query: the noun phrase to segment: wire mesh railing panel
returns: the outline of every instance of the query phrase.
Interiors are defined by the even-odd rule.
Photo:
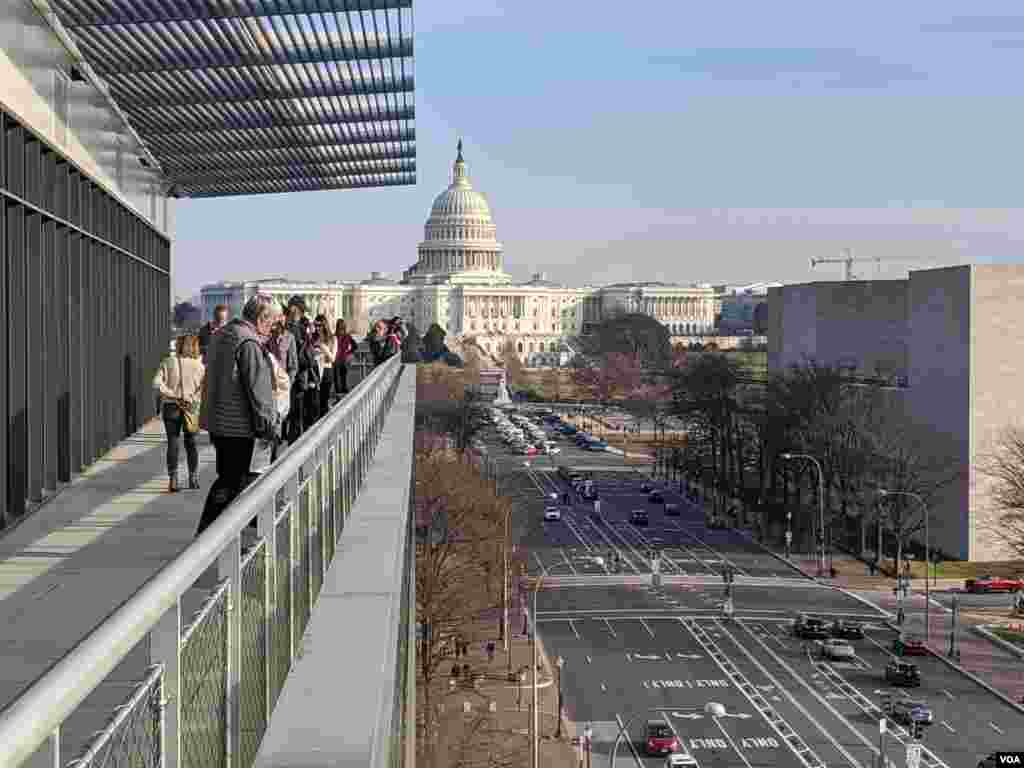
[[[310,485],[309,502],[310,542],[310,575],[311,583],[310,587],[311,603],[318,597],[323,582],[323,547],[324,527],[322,497],[321,493],[323,468],[322,464],[316,468]]]
[[[323,481],[322,487],[325,500],[325,509],[324,516],[325,526],[324,541],[325,545],[324,549],[326,561],[328,565],[333,561],[337,536],[336,498],[335,487],[335,477],[337,462],[337,451],[333,447],[329,453],[327,465],[322,475]]]
[[[273,621],[271,631],[273,654],[271,689],[272,703],[276,704],[287,677],[291,662],[291,547],[291,510],[281,515],[275,523],[276,553],[274,584],[275,593]]]
[[[81,756],[69,764],[69,768],[160,768],[163,764],[161,750],[161,727],[162,667],[156,665],[147,675],[124,704],[117,709],[106,727],[96,735]]]
[[[296,535],[295,546],[297,547],[294,574],[295,582],[292,586],[294,610],[295,614],[292,622],[294,647],[300,647],[303,633],[306,627],[310,612],[309,587],[309,522],[308,505],[310,484],[306,483],[301,487],[297,506],[293,514],[297,514]]]
[[[181,667],[180,692],[181,768],[221,768],[227,764],[225,751],[227,704],[227,650],[228,632],[227,613],[228,585],[225,581],[213,593],[186,632],[180,650]]]
[[[267,651],[266,594],[267,571],[266,542],[261,540],[244,558],[241,565],[240,648],[241,659],[239,700],[240,720],[239,768],[249,768],[254,762],[267,725]]]

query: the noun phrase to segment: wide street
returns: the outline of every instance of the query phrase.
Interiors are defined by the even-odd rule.
[[[972,767],[993,750],[1021,748],[1024,716],[941,659],[929,656],[912,658],[923,675],[921,688],[905,690],[886,685],[884,671],[896,635],[883,612],[852,594],[814,582],[740,531],[706,529],[702,510],[660,484],[667,501],[680,505],[679,516],[666,516],[662,505],[649,502],[640,485],[646,478],[615,455],[580,451],[564,441],[559,456],[529,457],[509,452],[489,429],[483,437],[502,474],[501,487],[517,499],[515,538],[527,550],[531,576],[541,577],[537,605],[539,633],[549,659],[563,658],[562,682],[567,717],[581,734],[588,723],[592,730],[592,766],[663,766],[664,758],[644,755],[645,727],[649,720],[666,722],[701,768],[777,766],[873,766],[878,753],[881,693],[924,701],[933,711],[934,723],[925,730],[920,766]],[[792,633],[791,621],[800,612],[829,619],[845,618],[863,622],[866,638],[854,641],[854,660],[825,663]],[[599,511],[576,495],[555,469],[562,464],[594,479],[600,496]],[[903,727],[889,720],[884,749],[893,765],[903,767],[910,737]],[[724,614],[725,588],[721,573],[728,565],[734,570],[731,618]],[[543,510],[555,493],[563,513],[561,522],[543,522]],[[628,522],[633,509],[646,509],[651,522],[640,528]],[[661,586],[652,585],[652,554],[660,550]],[[704,710],[709,701],[724,705],[724,716],[712,716]],[[565,492],[572,494],[568,506],[561,503]]]

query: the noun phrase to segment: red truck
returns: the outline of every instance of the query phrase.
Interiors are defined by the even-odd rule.
[[[965,591],[972,593],[1006,592],[1015,593],[1024,589],[1024,579],[1018,578],[1001,578],[988,575],[973,579],[965,580]]]

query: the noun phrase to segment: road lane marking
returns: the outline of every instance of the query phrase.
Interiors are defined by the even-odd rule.
[[[646,631],[647,631],[651,638],[655,638],[655,634],[653,631],[643,618],[641,617],[640,622]]]
[[[576,569],[568,557],[563,547],[559,547],[559,551],[565,563],[571,571],[573,575],[579,575]]]
[[[611,765],[614,766],[617,755],[616,753],[619,743],[624,735],[625,739],[638,768],[644,768],[644,764],[640,757],[632,740],[626,732],[624,723],[620,715],[616,712],[615,719],[620,729],[611,756]]]
[[[601,683],[601,688],[603,692],[607,692],[607,690],[606,686],[604,682]]]
[[[990,721],[988,724],[995,732],[1003,736],[1004,732],[1001,728],[995,724],[996,723]]]
[[[540,566],[543,576],[547,576],[548,574],[547,570],[543,562],[537,553],[533,551],[533,555],[538,565]]]
[[[712,719],[715,724],[724,737],[725,737],[733,749],[743,762],[744,766],[747,768],[752,768],[752,767],[748,760],[722,725],[719,718],[716,717]]]
[[[590,655],[587,655],[586,657],[586,661],[589,665],[590,664],[592,663],[592,659]]]
[[[941,721],[941,725],[942,725],[951,733],[956,733],[955,729],[951,726],[945,721]]]
[[[632,654],[628,652],[626,653],[627,661],[632,662]]]
[[[618,637],[614,630],[607,618],[604,618],[600,620],[603,621],[611,635],[616,638]]]
[[[947,690],[945,689],[941,689],[941,692],[950,700],[954,700],[954,696]]]
[[[763,696],[721,650],[697,621],[680,619],[680,623],[684,627],[728,678],[732,680],[741,693],[775,732],[788,746],[805,768],[826,768],[826,764],[779,713],[767,703]],[[834,746],[854,765],[859,765],[811,716],[787,691],[783,691],[798,710],[821,730],[832,741]],[[762,673],[777,686],[777,683],[746,649],[740,646],[730,634],[730,639],[759,667]]]
[[[573,619],[569,619],[568,622],[571,629],[577,640],[581,639],[581,638],[577,630]]]

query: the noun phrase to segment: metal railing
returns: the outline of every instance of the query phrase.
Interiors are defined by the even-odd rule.
[[[81,768],[136,766],[143,768],[250,768],[292,664],[299,653],[302,637],[340,535],[368,469],[403,370],[397,355],[374,370],[261,477],[245,490],[202,535],[162,569],[63,658],[0,713],[0,766],[13,768],[42,753],[47,766],[64,766],[68,756],[61,754],[61,729],[77,708],[141,641],[148,641],[151,667],[133,692],[72,765]],[[220,580],[186,628],[182,622],[182,596],[214,565]],[[254,517],[258,522],[256,542],[243,551],[243,531]]]

